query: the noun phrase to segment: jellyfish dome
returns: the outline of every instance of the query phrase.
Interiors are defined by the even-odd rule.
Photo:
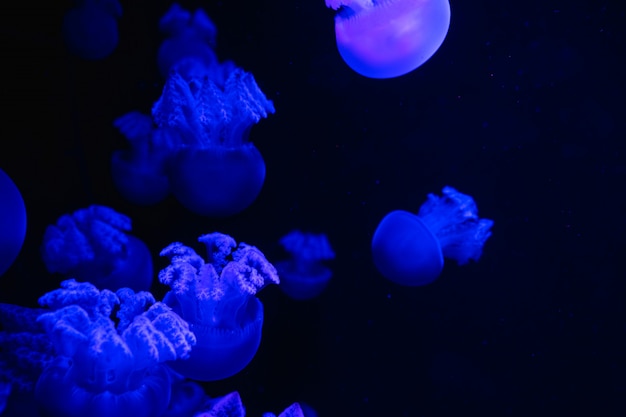
[[[456,260],[460,266],[472,260],[477,261],[482,253],[482,247],[491,234],[492,220],[478,218],[478,210],[472,198],[459,192],[451,187],[445,186],[442,197],[432,194],[428,194],[428,200],[421,207],[417,215],[401,210],[394,211],[386,215],[379,224],[372,239],[372,253],[374,263],[379,271],[388,279],[401,285],[418,286],[431,283],[440,275],[444,264],[444,257]]]
[[[131,219],[105,206],[93,205],[68,215],[61,216],[55,225],[48,226],[43,237],[42,257],[49,272],[91,282],[99,287],[114,290],[124,287],[128,287],[138,291],[150,289],[152,281],[152,258],[146,245],[139,239],[128,234],[131,229]]]
[[[217,233],[200,236],[199,241],[207,245],[207,263],[193,249],[176,242],[169,245],[160,254],[170,259],[170,264],[158,274],[160,281],[172,288],[162,300],[189,323],[190,329],[196,337],[197,342],[188,360],[168,362],[172,369],[188,378],[204,381],[220,380],[238,373],[252,360],[260,344],[263,321],[263,306],[255,295],[265,285],[279,282],[276,270],[258,249],[243,243],[237,244],[231,236]]]
[[[10,267],[18,255],[24,241],[26,230],[26,212],[24,202],[18,189],[12,180],[4,171],[0,169],[0,277]]]
[[[171,144],[177,151],[172,158],[169,169],[171,189],[176,198],[188,209],[199,214],[209,216],[228,216],[242,211],[254,201],[260,192],[265,179],[265,163],[259,151],[248,139],[251,127],[274,110],[272,102],[266,98],[256,83],[253,76],[227,62],[222,64],[211,73],[199,78],[186,78],[175,72],[170,75],[160,98],[154,105],[152,111],[154,120],[159,128],[168,129]]]
[[[65,43],[70,53],[87,60],[98,60],[109,56],[117,46],[119,40],[117,20],[122,15],[122,8],[117,0],[78,0],[78,6],[69,10],[63,18],[63,35]]]
[[[338,11],[335,18],[336,43],[340,54],[348,66],[361,75],[372,78],[390,78],[403,75],[422,65],[439,49],[447,34],[450,22],[450,6],[448,0],[326,0],[327,6]]]
[[[284,293],[295,300],[306,300],[318,296],[326,287],[332,275],[332,271],[323,263],[333,259],[335,255],[325,234],[306,233],[295,230],[280,238],[280,243],[287,252],[291,255],[291,259],[275,263],[281,280],[279,287]]]

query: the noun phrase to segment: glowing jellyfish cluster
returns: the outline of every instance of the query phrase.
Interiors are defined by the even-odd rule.
[[[450,6],[448,0],[326,0],[326,5],[337,11],[335,22],[336,43],[340,54],[348,66],[361,75],[372,78],[389,78],[403,75],[422,65],[439,49],[447,34],[450,22]]]
[[[54,225],[48,226],[44,235],[42,249],[43,260],[49,272],[62,274],[66,277],[92,282],[99,287],[114,290],[124,287],[128,287],[138,291],[150,289],[153,271],[151,255],[146,245],[139,239],[127,233],[131,230],[131,220],[126,216],[104,206],[94,205],[70,214],[61,216]]]
[[[0,169],[0,277],[9,268],[16,258],[19,253],[25,238],[26,228],[26,214],[24,202],[20,192],[13,181],[4,171]]]
[[[234,375],[245,367],[253,358],[260,344],[263,321],[263,305],[254,295],[267,284],[279,284],[278,275],[274,267],[257,248],[243,243],[237,244],[232,237],[219,233],[200,236],[199,241],[205,244],[207,249],[207,262],[191,248],[177,242],[166,247],[160,254],[170,259],[170,264],[159,273],[159,280],[172,288],[162,300],[188,322],[197,339],[197,343],[188,360],[172,362],[170,366],[179,373],[189,378],[206,381],[218,380]]]
[[[417,286],[430,283],[438,277],[443,269],[444,257],[454,259],[461,265],[480,258],[485,241],[490,237],[493,220],[479,219],[476,204],[470,196],[461,193],[451,187],[447,186],[442,189],[442,197],[429,193],[428,199],[421,207],[417,215],[401,210],[394,211],[386,215],[379,224],[372,239],[372,253],[374,262],[378,270],[388,279],[402,285]]]

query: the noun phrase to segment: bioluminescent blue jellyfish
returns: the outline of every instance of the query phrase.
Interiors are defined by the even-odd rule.
[[[208,71],[219,62],[214,51],[217,31],[216,27],[203,10],[199,9],[192,13],[184,9],[179,5],[174,3],[159,22],[159,30],[168,36],[159,49],[157,59],[160,72],[166,79],[173,69],[185,78],[192,77],[199,72]]]
[[[70,53],[86,60],[98,60],[109,56],[116,48],[119,40],[117,20],[122,14],[122,9],[118,0],[76,0],[77,6],[69,10],[64,16],[62,29],[65,43]]]
[[[155,417],[163,414],[170,401],[171,383],[168,369],[162,362],[188,357],[196,339],[184,320],[163,303],[155,301],[149,292],[136,293],[127,287],[114,292],[107,290],[99,290],[90,283],[80,283],[72,279],[62,282],[61,288],[46,294],[39,299],[40,304],[52,310],[40,315],[37,320],[42,324],[58,355],[43,371],[35,386],[35,398],[43,414],[52,417],[116,416],[120,417]]]
[[[123,197],[136,204],[143,205],[149,205],[157,203],[165,198],[170,192],[169,178],[166,172],[166,162],[172,151],[168,142],[169,135],[161,129],[157,129],[153,124],[151,117],[137,112],[130,112],[116,119],[113,124],[126,138],[132,147],[128,150],[117,151],[112,154],[111,170],[114,184]]]
[[[281,290],[290,297],[297,300],[304,300],[316,297],[325,289],[332,275],[332,271],[323,263],[333,259],[335,255],[325,234],[307,233],[295,230],[280,238],[280,243],[287,252],[291,255],[291,259],[279,262],[275,264],[281,280],[280,285]]]
[[[280,283],[274,267],[257,248],[243,243],[237,244],[231,236],[217,233],[200,236],[199,241],[207,246],[207,263],[194,250],[178,242],[170,244],[160,254],[170,259],[170,265],[159,272],[159,280],[172,288],[162,300],[188,322],[197,339],[197,343],[188,360],[169,362],[172,369],[186,377],[197,380],[208,381],[224,379],[239,372],[252,360],[260,344],[263,321],[263,306],[254,294],[269,283]]]
[[[171,135],[170,143],[176,144],[177,153],[172,157],[170,168],[170,183],[173,194],[188,209],[201,215],[214,216],[226,216],[238,213],[250,205],[260,193],[265,177],[265,163],[259,151],[248,139],[251,127],[274,110],[272,102],[266,98],[256,83],[252,74],[247,73],[231,64],[221,64],[222,72],[216,70],[211,77],[185,79],[174,71],[169,77],[159,100],[154,104],[152,112],[156,125],[167,130]]]
[[[461,265],[467,264],[470,259],[476,261],[480,258],[484,244],[491,234],[492,220],[479,218],[476,205],[472,198],[459,192],[451,187],[447,186],[442,189],[443,197],[429,193],[428,200],[421,206],[417,215],[401,210],[391,212],[384,217],[375,231],[372,242],[372,252],[374,264],[386,278],[401,285],[418,286],[430,283],[438,277],[443,269],[444,257],[454,259]]]
[[[211,399],[207,402],[205,409],[201,412],[193,415],[196,417],[246,417],[245,408],[238,392],[234,391],[224,396]],[[298,403],[293,403],[277,416],[280,417],[306,417]],[[269,413],[263,413],[263,417],[277,417],[274,413],[267,412]]]
[[[447,34],[450,22],[450,6],[448,0],[326,0],[327,6],[338,11],[335,18],[336,43],[340,54],[348,66],[361,75],[372,78],[390,78],[403,75],[422,65],[438,50]]]
[[[10,267],[20,252],[25,237],[26,229],[26,212],[24,202],[20,192],[16,185],[6,173],[0,169],[0,277]]]
[[[152,258],[146,245],[139,239],[128,234],[131,229],[131,219],[105,206],[93,205],[68,215],[61,216],[55,225],[48,226],[44,235],[42,249],[43,260],[49,272],[90,282],[99,287],[114,290],[127,286],[137,291],[147,290],[151,287],[153,273]]]

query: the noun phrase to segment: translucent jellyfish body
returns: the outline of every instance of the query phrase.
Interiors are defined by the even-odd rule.
[[[26,214],[24,202],[18,189],[12,180],[4,171],[0,169],[0,277],[11,266],[19,253],[25,238],[26,228]]]
[[[117,0],[77,0],[77,7],[70,9],[63,18],[63,35],[65,43],[70,53],[87,60],[97,60],[105,58],[114,51],[118,43],[119,38],[117,24],[117,19],[122,15],[122,8]]]
[[[170,192],[169,178],[166,172],[166,163],[172,151],[167,141],[169,136],[161,129],[157,129],[153,124],[151,117],[137,112],[130,112],[120,117],[114,121],[114,125],[126,138],[131,145],[131,149],[114,152],[112,156],[111,170],[114,184],[123,197],[136,204],[143,205],[151,205],[163,200]]]
[[[159,273],[159,280],[172,288],[162,300],[188,322],[198,341],[188,360],[168,363],[173,369],[186,377],[197,380],[208,381],[224,379],[242,370],[253,358],[260,344],[263,321],[263,306],[255,296],[258,290],[271,283],[279,283],[277,272],[257,248],[241,243],[237,245],[232,237],[218,233],[200,236],[199,241],[206,245],[208,262],[204,261],[194,250],[179,243],[172,243],[160,253],[170,259],[171,264]]]
[[[417,215],[401,210],[391,212],[384,217],[375,231],[372,242],[373,261],[379,271],[388,279],[402,285],[417,286],[430,283],[438,277],[443,269],[444,257],[454,259],[461,265],[466,264],[470,259],[476,261],[480,258],[484,244],[491,234],[490,229],[494,223],[490,219],[478,219],[478,210],[472,198],[459,192],[451,187],[447,186],[442,189],[443,197],[428,194],[428,199],[421,207]]]
[[[163,77],[166,78],[173,69],[184,77],[191,77],[198,69],[208,71],[213,66],[217,64],[217,58],[214,51],[217,29],[213,23],[203,10],[199,9],[192,13],[174,3],[159,22],[159,30],[168,36],[159,49],[157,58],[159,68]]]
[[[52,310],[39,316],[38,320],[44,327],[58,355],[43,371],[35,388],[35,398],[44,415],[52,417],[114,416],[131,417],[155,417],[163,414],[170,401],[171,385],[169,371],[162,362],[187,357],[195,341],[188,325],[165,304],[156,302],[150,293],[144,292],[136,293],[126,287],[114,293],[107,290],[100,291],[91,284],[67,280],[61,284],[61,289],[55,290],[41,297],[39,302]],[[115,311],[115,322],[111,317]]]
[[[337,46],[340,54],[348,66],[361,75],[372,78],[389,78],[403,75],[422,65],[439,49],[448,31],[450,20],[450,8],[448,0],[326,0],[326,5],[338,11],[335,20],[335,29]]]
[[[248,139],[250,128],[275,110],[272,103],[266,98],[257,85],[252,75],[228,63],[223,65],[210,76],[187,79],[176,73],[170,75],[160,98],[153,107],[153,117],[158,127],[168,129],[170,141],[177,151],[172,158],[170,166],[170,180],[172,192],[185,207],[198,214],[210,216],[225,216],[237,213],[249,206],[260,193],[265,177],[265,163],[259,151]]]
[[[297,300],[304,300],[316,297],[325,289],[332,275],[332,271],[323,263],[333,259],[335,255],[325,234],[304,233],[298,230],[294,230],[280,239],[280,243],[287,252],[291,255],[291,259],[275,263],[281,280],[280,285],[281,290],[290,297]]]
[[[131,219],[107,207],[94,205],[88,208],[79,210],[71,214],[60,217],[56,224],[48,226],[44,235],[42,250],[43,260],[49,272],[91,282],[99,287],[114,290],[127,286],[137,291],[147,290],[151,287],[153,273],[152,258],[146,245],[136,237],[127,234],[131,229]]]

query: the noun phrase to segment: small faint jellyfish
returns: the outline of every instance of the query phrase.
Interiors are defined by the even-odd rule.
[[[4,171],[0,169],[0,277],[9,268],[19,254],[25,237],[26,229],[26,212],[24,202],[20,192],[12,180]]]
[[[291,255],[291,259],[275,263],[281,279],[280,287],[282,291],[290,297],[297,300],[306,300],[316,297],[324,290],[332,275],[332,271],[323,263],[336,257],[325,234],[308,233],[295,230],[280,238],[280,243],[287,252]]]
[[[433,282],[440,274],[443,268],[444,257],[454,259],[461,265],[467,264],[470,259],[476,261],[480,258],[484,244],[491,234],[492,220],[478,218],[478,210],[472,198],[459,192],[451,187],[447,186],[442,189],[443,197],[429,193],[428,200],[421,206],[417,215],[401,210],[393,211],[384,217],[375,231],[372,242],[373,261],[377,268],[386,278],[401,285],[418,286]]]

